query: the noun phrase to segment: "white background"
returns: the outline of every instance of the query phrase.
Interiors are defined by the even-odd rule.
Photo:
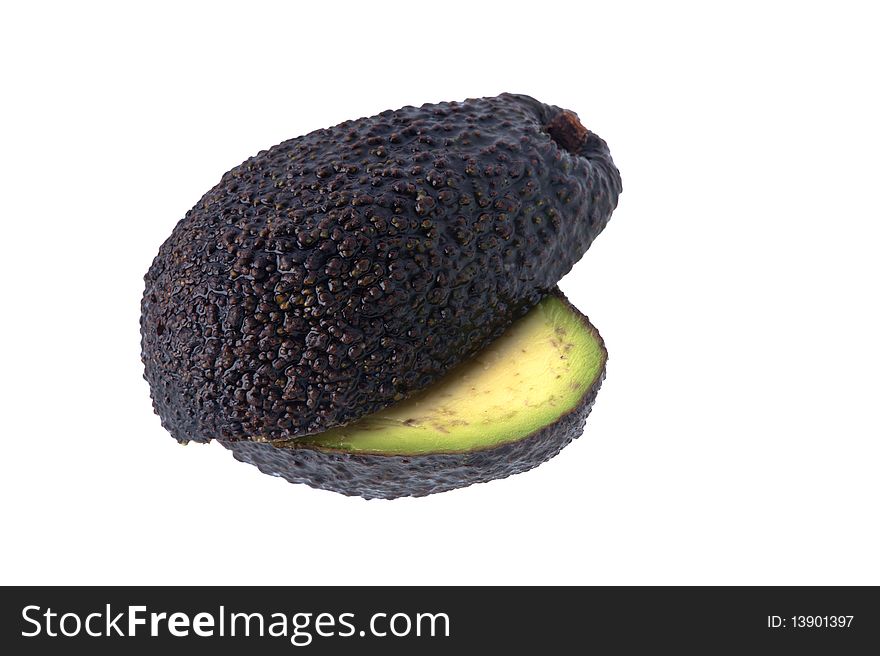
[[[724,584],[880,584],[879,373],[880,128],[877,21],[866,3],[707,3],[490,3],[445,1],[438,3],[147,3],[140,10],[124,3],[6,3],[0,17],[2,231],[0,235],[2,418],[0,583],[215,584],[453,583]],[[520,92],[577,111],[586,126],[607,140],[624,179],[624,193],[610,226],[560,286],[601,330],[610,351],[607,379],[583,436],[552,461],[522,476],[421,499],[367,502],[282,482],[234,460],[220,445],[178,447],[153,415],[139,357],[139,309],[143,274],[173,225],[223,173],[260,149],[315,129],[398,106],[502,93]]]

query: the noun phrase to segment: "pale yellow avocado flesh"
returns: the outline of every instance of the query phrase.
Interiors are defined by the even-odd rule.
[[[345,426],[293,441],[298,446],[366,454],[405,455],[463,452],[494,447],[520,439],[554,422],[575,407],[597,380],[603,370],[605,353],[599,336],[575,310],[557,297],[546,298],[487,348],[415,396]]]

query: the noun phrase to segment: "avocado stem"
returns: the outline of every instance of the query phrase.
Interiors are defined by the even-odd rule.
[[[577,154],[585,143],[590,133],[580,122],[578,118],[574,113],[567,110],[563,110],[553,118],[545,127],[545,130],[558,145],[572,154]]]

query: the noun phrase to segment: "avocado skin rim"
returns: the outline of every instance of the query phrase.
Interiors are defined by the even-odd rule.
[[[299,483],[349,496],[360,496],[366,499],[391,499],[410,496],[419,497],[503,478],[530,470],[555,456],[574,439],[580,436],[605,376],[607,353],[604,343],[596,328],[556,289],[553,294],[564,302],[567,308],[575,313],[599,343],[603,359],[602,367],[595,381],[575,406],[553,423],[543,427],[520,439],[494,447],[459,453],[439,453],[405,456],[350,453],[336,450],[323,450],[308,446],[278,447],[266,442],[217,440],[239,461],[254,465],[263,473],[280,477],[291,483]]]

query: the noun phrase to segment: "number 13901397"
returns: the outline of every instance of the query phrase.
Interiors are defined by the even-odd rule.
[[[823,629],[844,628],[849,628],[852,626],[854,615],[796,615],[785,617],[770,614],[767,618],[767,628],[815,628]]]

